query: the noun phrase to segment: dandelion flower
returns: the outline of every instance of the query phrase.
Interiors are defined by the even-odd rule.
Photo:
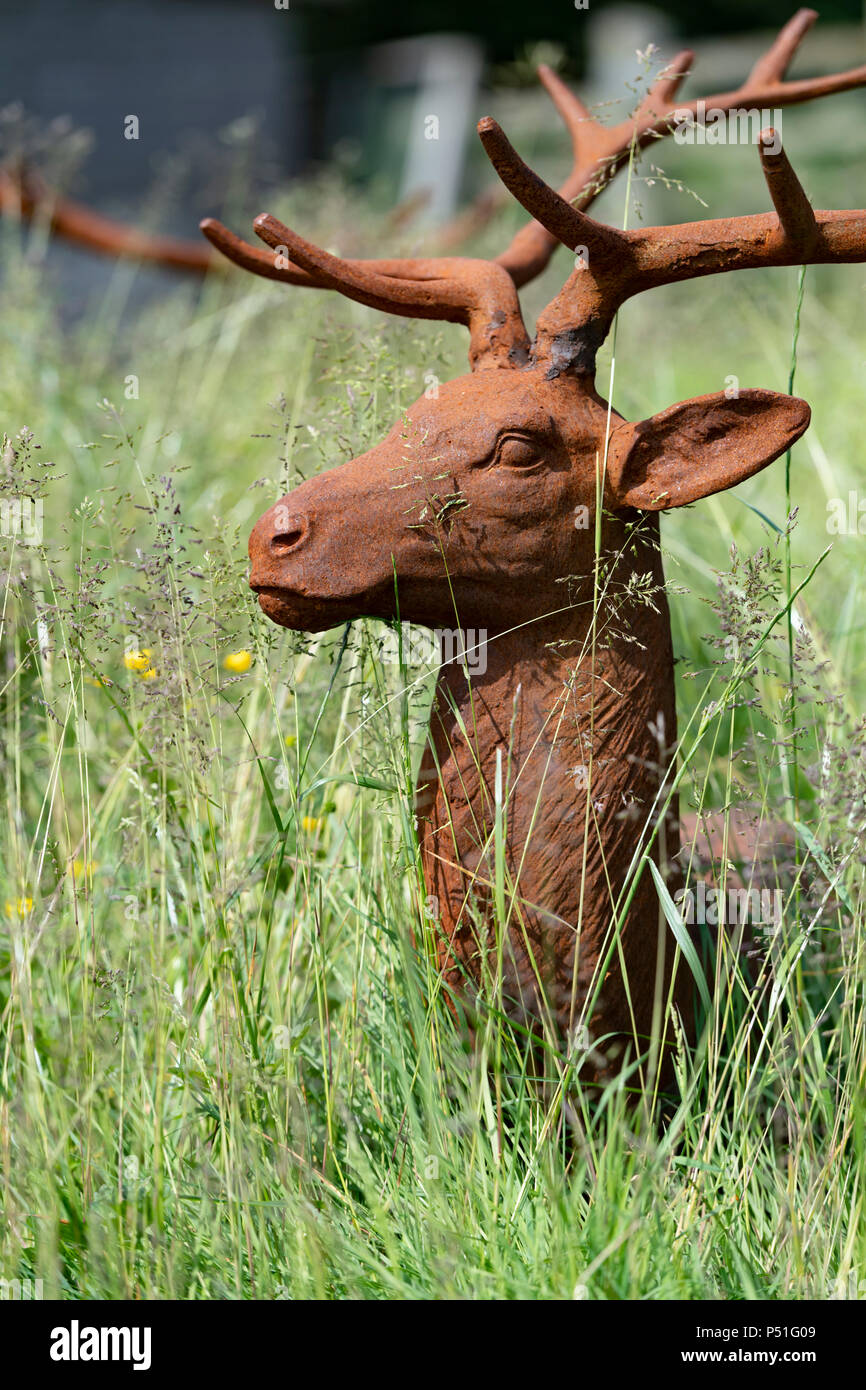
[[[224,660],[223,665],[226,670],[234,674],[242,674],[248,671],[252,663],[252,658],[250,652],[244,648],[238,651],[228,654]]]

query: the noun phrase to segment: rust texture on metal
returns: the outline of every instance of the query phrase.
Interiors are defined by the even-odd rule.
[[[279,625],[314,632],[363,616],[404,618],[434,628],[486,631],[484,672],[454,661],[441,667],[416,796],[426,888],[438,905],[441,968],[456,997],[466,999],[482,974],[484,953],[495,950],[495,823],[503,802],[507,935],[502,944],[503,1008],[535,1029],[550,1017],[561,1037],[587,1026],[592,1047],[581,1078],[600,1081],[646,1050],[660,980],[666,999],[675,951],[650,873],[644,869],[629,900],[630,873],[644,850],[671,876],[680,849],[676,797],[668,799],[676,724],[671,636],[659,543],[659,513],[737,485],[783,454],[809,425],[806,402],[763,389],[711,395],[677,404],[644,421],[628,423],[595,391],[594,360],[620,303],[661,284],[752,267],[866,260],[866,211],[813,212],[773,132],[761,133],[759,151],[773,212],[626,232],[592,219],[585,209],[635,148],[666,135],[696,102],[674,103],[693,56],[683,52],[654,85],[628,121],[606,128],[545,68],[541,76],[572,136],[572,172],[558,193],[523,163],[494,120],[480,121],[481,140],[501,180],[534,218],[494,262],[467,258],[364,260],[331,256],[267,214],[254,222],[265,249],[249,245],[212,220],[201,225],[211,242],[238,266],[288,284],[329,289],[390,313],[464,323],[469,328],[471,373],[441,386],[437,399],[421,398],[378,447],[295,488],[258,521],[250,539],[251,582],[264,612]],[[736,92],[704,98],[708,108],[779,107],[866,84],[866,69],[804,81],[786,81],[787,66],[816,14],[799,10]],[[541,315],[533,340],[524,326],[517,291],[544,268],[559,243],[580,251],[567,282]],[[689,1027],[691,977],[680,965],[671,994]],[[598,497],[602,500],[598,557],[594,531]]]

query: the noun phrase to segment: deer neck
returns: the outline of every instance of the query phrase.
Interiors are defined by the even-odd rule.
[[[425,877],[446,935],[469,953],[470,917],[490,896],[494,876],[497,781],[501,787],[506,874],[521,908],[511,917],[523,940],[532,940],[535,955],[552,951],[564,981],[572,968],[577,935],[596,940],[607,925],[659,787],[665,745],[675,742],[675,708],[669,615],[663,591],[657,520],[644,529],[644,561],[656,583],[653,605],[604,600],[593,615],[592,602],[510,632],[488,633],[486,671],[469,674],[455,662],[442,667],[432,710],[430,746],[421,766],[418,809]],[[639,916],[655,944],[657,904],[647,896],[647,874],[628,917]],[[523,963],[516,973],[532,974],[528,953],[518,946]],[[676,853],[675,827],[669,827],[667,854]],[[587,969],[593,964],[594,950],[587,951]]]
[[[523,802],[529,791],[519,791],[522,770],[543,755],[550,766],[548,794],[569,803],[583,799],[573,793],[588,792],[597,799],[606,788],[641,787],[645,771],[655,778],[655,769],[644,769],[634,762],[651,752],[654,764],[659,762],[658,737],[670,746],[676,737],[670,623],[658,544],[658,521],[650,517],[641,530],[641,557],[628,566],[646,574],[654,590],[651,603],[628,598],[622,591],[625,578],[612,574],[599,582],[595,606],[587,589],[569,604],[569,585],[562,585],[562,612],[500,632],[470,629],[464,634],[466,661],[453,660],[441,668],[433,709],[432,730],[442,779],[450,785],[455,777],[465,786],[494,787],[490,775],[473,781],[471,771],[495,772],[497,758],[509,767],[509,800]]]

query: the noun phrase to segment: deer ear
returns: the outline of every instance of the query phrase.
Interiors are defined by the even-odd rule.
[[[606,473],[615,506],[655,511],[686,505],[742,482],[781,455],[803,434],[810,421],[811,410],[805,401],[766,390],[742,390],[737,398],[728,399],[722,392],[673,405],[661,413],[640,422],[623,424],[611,434]]]

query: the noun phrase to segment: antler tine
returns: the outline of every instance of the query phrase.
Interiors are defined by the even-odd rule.
[[[575,203],[582,209],[588,206],[609,176],[610,157],[612,153],[611,131],[593,116],[586,106],[547,65],[539,65],[539,76],[567,129],[572,143],[572,167],[557,196],[569,203]],[[505,250],[496,257],[496,263],[505,267],[518,289],[535,278],[547,267],[560,238],[539,218],[520,229]],[[515,192],[502,173],[516,167],[515,160],[528,172],[492,118],[483,118],[477,129],[487,152],[510,191]],[[493,158],[495,152],[501,160],[499,165]],[[583,244],[579,238],[575,244]]]
[[[307,242],[268,214],[263,214],[253,226],[264,242],[279,254],[275,256],[241,239],[215,218],[202,219],[200,229],[213,246],[237,266],[261,277],[306,288],[333,289],[342,287],[335,284],[338,276],[302,267],[288,257],[289,246],[306,247],[308,264],[313,265],[312,253],[325,258],[326,254]],[[365,274],[367,287],[371,288],[370,271],[390,279],[412,278],[412,268],[421,265],[419,261],[397,259],[376,261],[329,257],[333,263]]]
[[[516,290],[507,273],[495,263],[458,257],[429,259],[355,260],[339,258],[312,244],[270,214],[262,214],[253,225],[258,236],[277,254],[277,258],[247,244],[212,219],[201,224],[205,236],[236,264],[265,277],[312,288],[333,289],[358,302],[397,315],[463,323],[470,329],[470,359],[473,366],[492,364],[513,366],[527,357],[529,342],[520,312]]]
[[[622,248],[622,236],[613,228],[597,222],[573,206],[547,184],[521,159],[496,121],[487,117],[478,123],[478,131],[485,150],[501,180],[513,195],[550,235],[573,250],[577,245],[586,245],[590,256],[615,256]]]
[[[818,235],[818,225],[814,211],[773,129],[761,131],[759,138],[759,151],[762,169],[772,201],[787,241],[805,257]]]
[[[308,241],[271,215],[263,213],[254,222],[255,233],[274,250],[288,249],[294,259],[320,287],[338,290],[346,296],[373,307],[408,316],[441,318],[455,322],[467,322],[469,307],[456,282],[445,278],[445,261],[433,261],[425,264],[435,268],[428,278],[421,272],[416,280],[401,277],[396,273],[392,261],[390,272],[370,263],[338,258]],[[422,269],[425,262],[415,262]]]
[[[537,70],[540,79],[565,125],[571,139],[575,170],[582,159],[584,166],[593,163],[605,150],[609,133],[604,125],[596,119],[582,101],[547,64],[540,64]]]
[[[248,243],[237,236],[216,219],[208,218],[199,222],[200,229],[204,235],[218,251],[234,264],[241,268],[263,277],[291,284],[312,287],[322,287],[321,282],[306,271],[289,263],[285,257],[285,265],[263,250]]]
[[[178,238],[154,235],[101,215],[79,203],[58,194],[29,171],[23,171],[16,177],[0,170],[0,212],[9,213],[29,222],[45,213],[51,232],[63,239],[96,252],[114,257],[158,264],[203,275],[218,264],[208,251],[197,243]]]
[[[803,38],[819,17],[817,12],[808,8],[801,8],[785,25],[766,54],[762,55],[752,68],[744,86],[760,87],[782,82],[789,66]]]
[[[630,121],[621,124],[629,124],[639,131],[653,125],[659,118],[667,115],[673,110],[675,97],[681,85],[690,72],[695,58],[694,51],[686,49],[678,53],[665,68],[640,103]]]
[[[595,118],[584,104],[548,66],[540,65],[538,74],[570,134],[573,156],[572,168],[555,197],[549,198],[553,190],[539,180],[518,157],[495,121],[486,117],[478,124],[478,131],[487,152],[504,183],[536,219],[516,233],[506,250],[496,257],[496,261],[507,269],[518,289],[535,278],[545,269],[560,239],[558,232],[545,222],[545,208],[561,221],[562,212],[558,199],[572,206],[572,210],[585,211],[624,161],[630,142],[622,139],[619,127],[607,127]],[[675,57],[645,101],[653,97],[658,107],[673,92],[685,76],[693,56],[688,50]],[[527,191],[532,181],[537,181],[533,207],[517,190],[519,184]],[[578,236],[574,244],[588,244],[585,237]]]

